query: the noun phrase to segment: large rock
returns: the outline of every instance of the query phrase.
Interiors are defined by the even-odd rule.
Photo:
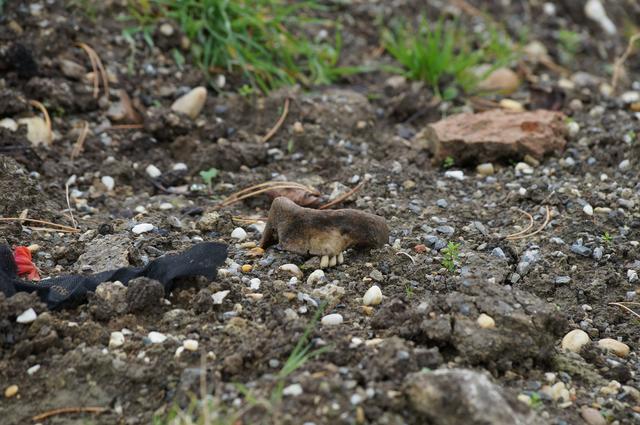
[[[414,137],[414,142],[432,152],[434,163],[438,163],[451,156],[457,164],[492,162],[497,160],[511,158],[521,158],[528,154],[540,160],[548,153],[562,151],[566,145],[564,115],[559,112],[543,110],[520,112],[500,110],[491,110],[480,113],[464,113],[451,116],[428,126]]]
[[[408,397],[411,408],[419,414],[429,419],[429,423],[436,425],[534,425],[547,423],[523,404],[491,381],[487,375],[466,369],[440,369],[432,371],[413,373],[407,377],[405,391]]]

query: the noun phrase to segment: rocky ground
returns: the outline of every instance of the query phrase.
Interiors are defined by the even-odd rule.
[[[153,32],[156,48],[150,49],[139,36],[134,49],[122,35],[123,23],[113,17],[124,9],[107,1],[96,22],[65,1],[7,2],[0,24],[0,119],[34,116],[26,98],[44,102],[52,116],[53,141],[4,120],[0,133],[0,217],[26,216],[74,227],[68,213],[66,191],[79,232],[64,233],[13,222],[0,222],[0,235],[9,246],[35,245],[33,257],[43,276],[95,272],[129,265],[138,266],[201,241],[221,241],[229,244],[229,259],[215,280],[190,279],[179,282],[169,294],[156,282],[141,278],[124,287],[108,282],[79,307],[50,312],[35,294],[0,295],[0,410],[5,424],[29,423],[31,416],[62,407],[99,407],[102,414],[74,413],[51,416],[40,423],[144,424],[190,407],[222,423],[365,424],[470,424],[640,424],[639,318],[611,302],[637,302],[640,241],[639,118],[640,58],[629,57],[626,76],[614,93],[607,70],[626,47],[622,25],[640,25],[639,6],[621,0],[607,5],[607,13],[621,30],[613,36],[585,14],[581,2],[493,2],[487,9],[514,34],[526,27],[528,42],[539,41],[567,74],[530,58],[521,65],[529,76],[510,97],[527,109],[547,108],[564,112],[563,148],[540,159],[516,153],[475,170],[474,161],[443,168],[419,139],[425,126],[451,114],[486,109],[463,98],[438,104],[425,86],[379,72],[353,77],[331,87],[281,89],[264,98],[240,96],[233,85],[209,91],[203,110],[194,119],[171,110],[173,100],[208,81],[195,67],[179,70],[164,48],[180,44],[179,30]],[[390,228],[389,244],[369,252],[347,251],[344,264],[315,273],[320,261],[273,248],[255,250],[270,205],[266,197],[258,197],[217,210],[222,199],[247,186],[273,180],[295,181],[312,186],[330,198],[366,180],[366,184],[343,205],[384,216]],[[345,62],[391,60],[379,54],[370,20],[412,15],[422,2],[341,2],[334,13],[345,22]],[[111,77],[111,96],[95,99],[88,76],[90,61],[77,42],[87,43],[98,53]],[[282,372],[307,329],[312,349],[323,350],[290,373]],[[556,36],[559,28],[570,28],[583,36],[577,54],[563,59]],[[143,123],[133,128],[112,127],[133,122],[121,89],[142,114]],[[283,126],[265,143],[262,139],[278,119],[288,98],[291,104]],[[448,242],[459,243],[459,255],[452,269],[443,266]],[[208,188],[199,173],[214,167],[221,171]],[[84,127],[89,128],[82,150],[73,152]],[[313,325],[320,305],[326,318]]]

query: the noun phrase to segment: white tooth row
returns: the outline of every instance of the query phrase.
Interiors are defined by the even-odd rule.
[[[334,267],[337,264],[343,264],[344,262],[344,257],[342,252],[335,256],[326,256],[328,255],[321,256],[320,263],[320,268]]]

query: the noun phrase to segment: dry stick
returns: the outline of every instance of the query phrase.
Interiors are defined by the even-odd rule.
[[[520,209],[518,209],[518,211],[527,216],[530,220],[529,224],[527,228],[516,233],[511,234],[506,236],[505,239],[508,239],[507,240],[516,236],[519,236],[527,232],[532,228],[534,224],[534,220],[531,214],[528,213]]]
[[[62,414],[75,413],[92,413],[99,414],[104,412],[108,410],[107,408],[99,407],[68,407],[66,408],[61,408],[48,411],[33,417],[32,418],[33,421],[41,421],[50,417],[55,416]]]
[[[47,221],[27,218],[13,217],[0,217],[0,222],[12,222],[17,221],[21,222],[24,221],[39,224],[44,224],[44,225],[59,229],[55,231],[76,233],[80,231],[75,228]]]
[[[300,189],[308,191],[313,194],[318,195],[319,197],[320,193],[312,188],[296,182],[280,181],[270,181],[251,186],[234,193],[228,196],[226,200],[234,199],[236,197],[252,191],[256,189],[261,188],[268,186],[273,186],[286,184],[287,185],[295,186]]]
[[[256,223],[260,221],[266,221],[269,219],[265,217],[257,217],[237,216],[232,216],[232,220],[236,222],[241,222],[251,224]]]
[[[74,159],[82,152],[85,141],[89,131],[89,125],[87,121],[83,121],[83,127],[75,144],[74,145],[71,155],[71,159]]]
[[[407,253],[403,251],[399,251],[395,254],[398,256],[399,255],[404,255],[408,257],[415,266],[416,263],[413,257]]]
[[[41,102],[34,100],[29,100],[29,103],[33,106],[39,109],[43,114],[48,133],[47,138],[47,142],[50,147],[53,140],[52,125],[50,117],[48,112],[45,106]]]
[[[546,226],[549,222],[551,216],[550,211],[548,206],[545,206],[546,212],[546,216],[545,220],[541,226],[535,231],[531,233],[527,234],[525,234],[510,238],[510,240],[515,240],[527,238],[536,234],[540,233]]]
[[[124,124],[120,125],[113,125],[107,128],[106,127],[106,131],[113,130],[134,129],[137,129],[144,128],[144,124]]]
[[[327,209],[342,202],[354,194],[362,188],[366,182],[366,180],[363,180],[362,182],[352,189],[344,194],[325,204],[319,207],[318,209],[322,210]]]
[[[640,314],[637,313],[631,309],[624,305],[624,303],[618,302],[610,302],[612,303],[608,303],[608,305],[614,305],[622,308],[635,316],[639,319],[640,319]],[[637,303],[629,303],[632,304],[639,304]]]
[[[78,43],[77,45],[85,51],[89,57],[91,64],[93,72],[94,77],[93,82],[94,88],[93,95],[94,99],[99,97],[99,89],[98,70],[97,66],[96,59],[92,53],[94,51],[89,46],[84,43]]]
[[[262,143],[265,143],[273,137],[280,128],[284,122],[288,114],[289,110],[290,99],[291,98],[287,97],[284,104],[283,111],[280,117],[274,126],[262,139]]]
[[[276,186],[264,188],[247,194],[230,200],[226,200],[220,204],[214,207],[214,209],[218,209],[224,207],[234,204],[243,200],[271,190],[280,189],[303,189],[297,186],[285,185]]]
[[[106,71],[100,58],[95,51],[96,50],[91,49],[96,60],[98,68],[99,68],[101,74],[106,98],[108,99],[110,94],[109,90],[109,86],[108,75]]]
[[[614,65],[611,82],[612,92],[615,92],[617,87],[618,82],[622,74],[624,64],[633,51],[634,44],[640,39],[640,33],[637,33],[630,37],[630,38],[626,49],[622,56],[615,60]]]
[[[77,223],[74,218],[72,208],[70,204],[69,189],[69,184],[67,181],[65,184],[65,190],[66,200],[68,207],[69,213],[73,226],[74,229],[77,229]]]

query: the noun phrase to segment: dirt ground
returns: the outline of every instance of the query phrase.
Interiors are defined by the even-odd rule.
[[[231,78],[221,92],[210,90],[204,109],[195,121],[171,112],[170,103],[190,89],[208,82],[196,67],[178,68],[168,52],[180,40],[154,32],[155,49],[137,35],[135,51],[123,37],[117,2],[103,2],[94,21],[62,0],[43,2],[8,1],[0,18],[0,118],[29,116],[28,98],[42,101],[51,113],[55,138],[51,146],[29,144],[24,126],[14,132],[0,127],[0,217],[15,217],[28,208],[29,217],[70,225],[64,186],[69,182],[70,201],[80,233],[39,231],[13,222],[0,222],[0,238],[10,246],[39,244],[34,260],[43,276],[100,271],[128,265],[140,266],[166,253],[180,251],[202,240],[229,243],[229,260],[214,282],[196,278],[182,281],[160,301],[133,308],[125,302],[91,295],[87,304],[52,312],[34,295],[0,296],[0,387],[19,386],[17,395],[0,398],[2,424],[31,423],[31,417],[56,408],[90,406],[106,408],[104,414],[61,414],[39,422],[49,424],[144,424],[179,407],[197,406],[204,395],[219,416],[243,414],[235,423],[332,424],[452,424],[452,405],[467,406],[463,391],[444,392],[442,405],[427,410],[421,402],[425,372],[464,369],[486,373],[503,406],[485,403],[479,417],[509,408],[518,415],[512,422],[487,419],[468,423],[640,424],[640,321],[611,302],[638,302],[640,262],[640,118],[620,95],[605,93],[612,63],[627,47],[622,33],[611,37],[585,15],[580,1],[557,2],[554,14],[544,13],[542,2],[469,2],[486,8],[515,37],[526,27],[527,40],[544,42],[553,60],[569,71],[565,76],[541,64],[526,64],[531,75],[512,97],[530,108],[557,108],[579,124],[579,131],[569,136],[565,153],[552,155],[522,172],[519,158],[495,164],[494,176],[480,176],[473,166],[462,168],[464,180],[451,179],[411,138],[427,124],[474,106],[463,98],[436,104],[429,88],[376,72],[354,76],[330,87],[281,89],[266,97],[240,96]],[[366,178],[368,183],[344,205],[384,216],[391,230],[389,245],[369,252],[348,251],[344,264],[325,270],[324,281],[306,282],[320,261],[271,248],[259,257],[251,255],[261,229],[237,217],[267,217],[269,201],[261,196],[217,211],[213,207],[236,190],[270,180],[298,181],[327,195],[353,187]],[[333,16],[343,22],[344,63],[391,62],[379,52],[374,21],[389,22],[393,17],[416,15],[421,1],[397,0],[386,2],[335,2]],[[111,100],[116,103],[121,88],[145,111],[143,128],[117,129],[106,98],[96,100],[83,74],[92,69],[78,42],[92,45],[113,77]],[[323,300],[328,303],[324,314],[340,313],[345,321],[337,326],[316,326],[310,335],[313,347],[327,349],[287,376],[282,401],[252,406],[247,395],[268,401],[278,385],[278,374]],[[618,24],[640,26],[640,6],[623,0],[607,2],[607,14]],[[556,36],[560,28],[584,34],[576,56],[563,59]],[[583,329],[592,341],[578,354],[560,350],[561,339],[572,329]],[[511,241],[504,236],[525,229],[528,220],[518,209],[532,214],[536,229],[544,222],[547,206],[550,222],[536,235]],[[640,58],[629,58],[622,92],[640,89]],[[442,247],[449,241],[460,243],[460,258],[454,273],[442,267]],[[601,338],[619,339],[631,348],[624,358],[597,347]],[[362,296],[375,283],[384,294],[381,305],[363,309]],[[261,139],[277,121],[288,96],[292,104],[283,126],[266,144]],[[70,159],[84,122],[90,130],[81,155]],[[198,172],[212,168],[220,169],[209,194]],[[16,317],[31,307],[38,317],[29,324],[16,323]],[[495,328],[480,328],[475,321],[482,312],[495,320]],[[305,276],[296,280],[279,265],[297,264]],[[137,235],[130,230],[138,223],[153,223],[153,231]],[[176,352],[186,339],[199,341],[195,351]],[[240,243],[230,236],[235,227],[244,227],[248,237]],[[63,71],[63,60],[82,65],[83,72]],[[113,331],[125,335],[122,346],[109,345]],[[584,406],[600,411],[600,417],[585,419]],[[163,173],[153,180],[146,171],[151,164]],[[152,343],[151,331],[167,336],[163,343]],[[442,11],[446,2],[429,2],[429,10]],[[211,295],[230,291],[219,304]]]

